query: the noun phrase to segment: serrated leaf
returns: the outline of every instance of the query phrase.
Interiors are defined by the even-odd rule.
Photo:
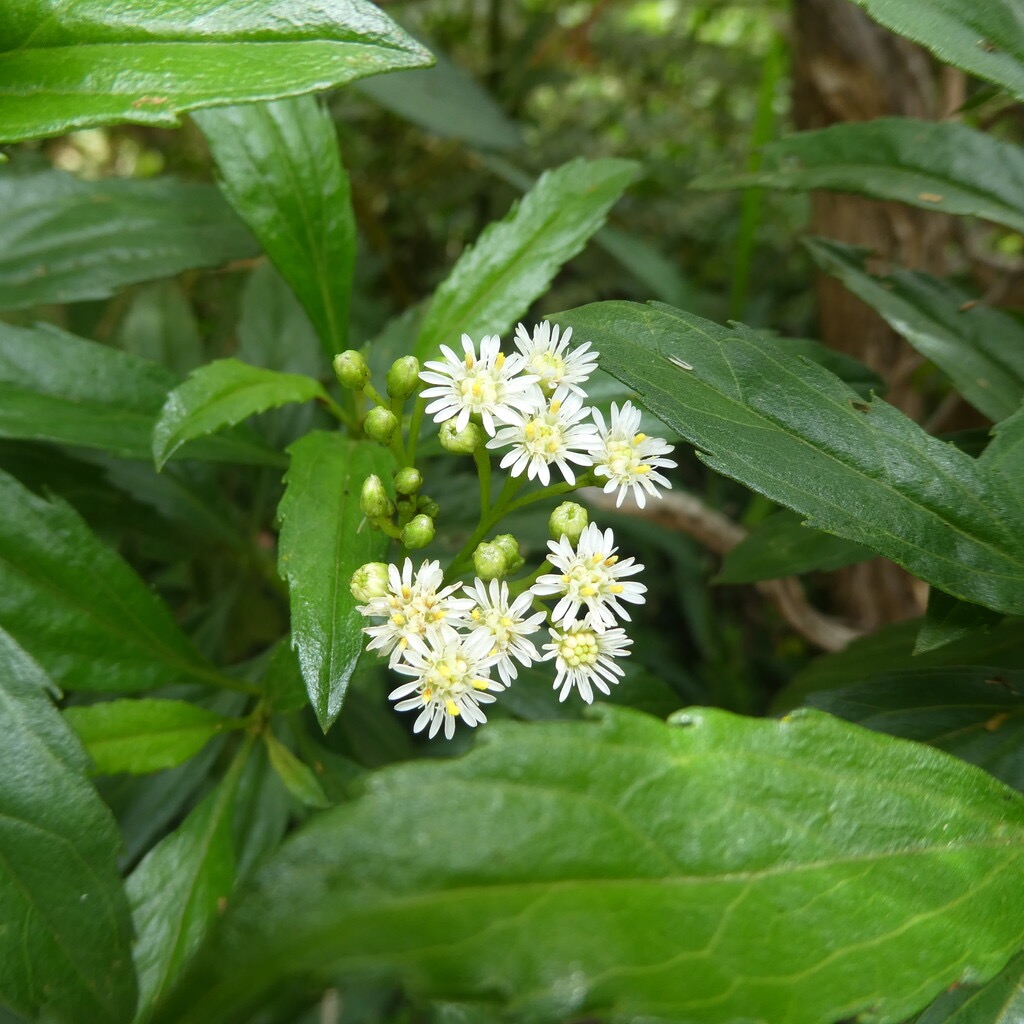
[[[301,803],[309,807],[322,809],[331,806],[321,785],[310,767],[300,760],[271,733],[266,731],[264,738],[271,766],[290,794]]]
[[[422,324],[414,352],[420,359],[433,357],[441,344],[456,344],[462,332],[478,341],[482,335],[504,332],[546,290],[558,269],[581,250],[589,238],[600,228],[612,206],[637,175],[639,166],[631,161],[608,159],[589,161],[578,158],[554,170],[547,171],[504,219],[485,228],[474,246],[464,252],[444,282],[436,290]]]
[[[102,691],[139,691],[186,679],[208,679],[212,671],[174,622],[167,608],[115,551],[98,540],[69,505],[57,499],[47,500],[36,496],[6,474],[0,472],[0,625],[66,689]]]
[[[349,303],[355,254],[355,226],[348,179],[341,162],[335,129],[329,114],[314,98],[306,96],[277,102],[206,110],[192,115],[206,137],[219,169],[221,190],[258,239],[307,312],[329,357],[347,347]]]
[[[172,454],[187,442],[238,423],[252,415],[287,404],[318,399],[327,400],[326,392],[318,381],[304,375],[286,374],[247,365],[236,359],[221,359],[198,368],[183,383],[168,394],[152,434],[152,455],[158,467],[162,466]]]
[[[967,985],[957,987],[942,995],[915,1020],[914,1024],[1019,1024],[1024,1018],[1024,953],[1016,957],[995,977],[983,986]]]
[[[175,127],[183,112],[201,107],[275,99],[336,86],[373,74],[430,64],[431,55],[367,0],[288,0],[270,7],[245,0],[196,0],[188,4],[163,0],[139,8],[113,6],[106,0],[80,0],[70,7],[59,0],[26,0],[0,16],[0,96],[5,110],[0,140],[6,142],[62,133],[69,129],[121,122]]]
[[[4,237],[4,257],[0,265],[0,309],[18,309],[45,303],[58,303],[107,297],[126,284],[170,276],[188,268],[219,266],[233,259],[253,256],[258,251],[251,236],[214,187],[169,179],[80,181],[63,172],[49,171],[35,174],[0,173],[0,237]]]
[[[803,515],[811,526],[867,546],[953,596],[1011,614],[1024,612],[1024,512],[1003,479],[954,447],[932,437],[901,413],[881,400],[866,402],[826,370],[806,361],[791,359],[761,336],[740,326],[732,330],[666,306],[606,301],[559,314],[559,321],[596,344],[604,368],[637,391],[646,407],[696,447],[707,465]]]
[[[718,710],[690,710],[673,727],[633,711],[605,708],[599,724],[561,722],[489,727],[487,741],[464,758],[380,772],[366,797],[316,816],[257,876],[158,1017],[160,1024],[239,1020],[295,974],[316,982],[352,973],[397,976],[419,997],[477,1001],[535,1022],[577,1019],[825,1024],[869,1010],[876,1021],[899,1022],[959,978],[987,979],[1000,969],[1024,939],[1024,799],[983,772],[929,748],[874,734],[811,711],[780,721],[743,719]]]
[[[817,264],[878,313],[917,350],[943,370],[968,402],[995,422],[1016,413],[1024,396],[1024,327],[1010,315],[980,303],[960,288],[924,273],[896,268],[881,278],[867,273],[862,266],[869,251],[825,239],[807,239],[804,244]]]
[[[290,447],[291,464],[286,477],[286,490],[278,510],[282,525],[279,546],[279,571],[289,584],[293,639],[311,704],[325,732],[340,712],[348,683],[364,646],[363,619],[349,590],[350,575],[362,564],[382,558],[389,543],[387,536],[365,524],[359,505],[361,485],[372,472],[386,479],[394,465],[390,452],[374,442],[349,440],[341,435],[317,431],[307,435]]]
[[[209,740],[229,728],[237,727],[239,722],[187,701],[165,699],[127,699],[107,701],[87,706],[73,706],[65,709],[64,716],[87,750],[98,774],[143,774],[173,767],[196,755]]]
[[[919,654],[936,649],[980,630],[990,628],[1003,617],[998,613],[972,603],[960,601],[933,588],[929,593],[925,619],[915,642],[914,653]]]
[[[1024,153],[1019,147],[955,122],[935,122],[904,118],[880,118],[872,121],[839,124],[815,131],[800,132],[763,147],[761,168],[751,173],[704,175],[689,183],[689,188],[708,190],[760,187],[802,192],[818,188],[853,193],[946,213],[976,216],[1020,231],[1024,229]]]
[[[1015,495],[1019,505],[1024,506],[1024,406],[1010,417],[995,425],[992,429],[993,438],[979,458],[979,464],[989,471],[998,475]]]
[[[125,1024],[135,1006],[136,984],[131,965],[131,928],[127,902],[115,863],[121,841],[111,814],[84,776],[89,760],[50,702],[47,691],[54,688],[44,671],[0,629],[0,778],[0,907],[0,1003],[31,1019],[67,1023]]]

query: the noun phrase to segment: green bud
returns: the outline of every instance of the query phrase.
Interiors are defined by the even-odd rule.
[[[348,350],[335,356],[333,366],[337,378],[343,387],[357,391],[361,391],[370,380],[370,369],[361,353],[355,350]]]
[[[472,454],[485,443],[485,435],[479,426],[471,421],[463,431],[457,431],[454,420],[447,420],[441,426],[439,432],[439,439],[443,448],[450,452],[457,454]]]
[[[554,509],[549,519],[549,528],[551,539],[558,540],[564,535],[572,545],[577,544],[583,531],[588,524],[588,513],[584,507],[574,502],[568,501],[562,503]]]
[[[375,598],[382,597],[388,593],[388,567],[385,563],[377,562],[371,562],[363,565],[353,573],[350,582],[350,591],[357,600],[367,602]]]
[[[489,542],[482,542],[476,548],[473,555],[473,563],[476,574],[483,580],[499,579],[508,574],[506,553],[496,544]]]
[[[376,405],[367,414],[364,421],[364,432],[372,439],[386,445],[390,443],[399,425],[398,417],[390,410]]]
[[[360,501],[360,508],[364,515],[371,520],[381,518],[389,518],[394,514],[395,508],[394,504],[388,495],[381,479],[376,474],[372,474],[365,479],[361,490]]]
[[[434,519],[440,514],[441,510],[440,505],[433,499],[425,495],[420,495],[417,499],[417,508],[422,512]]]
[[[406,548],[415,549],[424,547],[431,542],[434,536],[434,522],[427,514],[417,514],[402,530],[401,539]]]
[[[414,356],[406,356],[395,361],[389,369],[386,379],[386,388],[388,396],[403,401],[415,392],[419,386],[420,363]]]
[[[403,495],[411,495],[418,492],[423,482],[422,474],[414,467],[409,466],[401,469],[395,474],[394,481],[396,492]]]
[[[503,534],[495,537],[493,543],[505,555],[506,563],[506,574],[516,573],[524,564],[524,560],[521,554],[518,542],[512,534]]]

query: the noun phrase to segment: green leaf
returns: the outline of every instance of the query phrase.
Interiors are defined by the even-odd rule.
[[[952,284],[921,273],[897,268],[881,278],[864,272],[864,263],[869,251],[825,239],[809,239],[804,244],[819,267],[843,283],[851,292],[878,312],[912,346],[942,369],[969,403],[996,422],[1018,411],[1024,394],[1024,328],[1014,317],[980,303]]]
[[[160,699],[123,699],[102,702],[88,706],[72,706],[64,710],[65,719],[78,735],[93,761],[98,774],[143,774],[173,767],[196,755],[211,738],[240,723],[187,701]]]
[[[57,499],[48,501],[33,494],[8,475],[0,472],[0,625],[64,687],[71,690],[138,691],[186,679],[208,679],[212,671],[174,622],[167,608],[116,552],[98,540],[69,505]]]
[[[266,864],[157,1018],[161,1024],[241,1020],[291,976],[320,982],[356,973],[399,977],[419,997],[498,1003],[531,1020],[754,1021],[822,1024],[868,1011],[879,1021],[900,1021],[959,978],[986,979],[998,971],[1024,940],[1024,799],[976,768],[928,748],[868,732],[812,711],[781,721],[746,719],[710,709],[680,713],[673,727],[630,710],[604,708],[599,724],[565,722],[491,726],[486,741],[466,757],[381,771],[366,797],[320,814]]]
[[[270,764],[290,794],[301,803],[312,808],[327,808],[330,803],[312,769],[300,760],[270,732],[266,732],[263,737],[267,748]]]
[[[149,461],[152,457],[152,431],[168,393],[178,384],[178,379],[161,365],[70,334],[48,325],[22,328],[0,323],[0,437],[43,441],[99,449],[122,457]],[[196,441],[181,452],[184,457],[275,465],[281,464],[283,456],[248,433],[236,431],[229,435]]]
[[[897,34],[903,35],[931,50],[940,60],[1003,87],[1019,100],[1024,100],[1024,43],[1020,27],[1019,9],[1014,0],[972,0],[968,5],[951,0],[854,0],[872,17]]]
[[[113,6],[105,0],[80,0],[71,6],[58,0],[25,0],[0,15],[0,94],[4,109],[0,141],[7,142],[62,133],[69,129],[121,122],[166,126],[177,126],[181,113],[201,107],[274,99],[341,85],[359,78],[402,68],[427,66],[431,55],[367,0],[292,0],[270,7],[245,0],[195,0],[185,6],[175,0],[156,0],[140,8]]]
[[[250,366],[235,359],[222,359],[199,368],[168,395],[159,418],[153,429],[152,454],[158,468],[186,442],[236,424],[250,416],[286,404],[317,399],[328,401],[328,396],[319,382],[303,375],[285,374]]]
[[[279,571],[289,584],[292,619],[292,644],[296,648],[310,701],[324,732],[339,715],[348,684],[364,645],[363,619],[349,590],[350,575],[363,563],[380,560],[388,548],[388,537],[364,523],[359,504],[361,484],[372,472],[387,480],[393,465],[391,454],[377,443],[350,440],[341,435],[317,431],[307,435],[290,447],[291,464],[286,477],[286,491],[278,510],[280,520]]]
[[[1020,231],[1024,230],[1024,152],[1018,147],[958,123],[922,121],[909,118],[881,118],[866,122],[838,124],[819,130],[798,133],[764,146],[760,170],[750,173],[704,175],[689,183],[689,188],[709,190],[761,187],[801,192],[819,188],[854,193],[884,200],[894,200],[925,209],[979,217]]]
[[[925,620],[915,642],[914,653],[919,654],[938,648],[979,630],[989,628],[1003,618],[1000,614],[978,605],[960,601],[933,588],[929,594]]]
[[[595,343],[604,368],[637,391],[646,407],[696,447],[707,465],[803,515],[811,526],[872,548],[953,596],[1009,613],[1024,613],[1024,512],[1003,480],[955,448],[930,436],[896,409],[879,400],[865,402],[829,372],[812,363],[789,358],[764,338],[738,325],[735,331],[661,304],[596,303],[559,315],[559,320]]]
[[[724,556],[721,570],[712,581],[721,584],[741,584],[816,571],[831,571],[872,557],[873,552],[862,546],[806,527],[799,516],[784,509],[770,515],[754,527],[743,541]]]
[[[178,376],[184,376],[203,362],[203,348],[198,325],[193,309],[177,281],[171,279],[140,287],[133,295],[131,305],[117,328],[116,339],[119,347],[132,354],[165,366]]]
[[[784,337],[763,332],[775,347],[791,355],[805,358],[822,366],[838,377],[861,396],[867,398],[873,395],[884,395],[887,389],[886,383],[878,374],[850,355],[830,348],[822,343],[812,339]]]
[[[342,167],[336,133],[329,113],[313,98],[308,96],[272,103],[215,109],[195,113],[194,119],[205,135],[219,169],[221,190],[260,242],[309,315],[329,356],[347,348],[348,314],[355,254],[355,226],[347,175]]]
[[[131,968],[131,927],[127,903],[115,863],[121,842],[111,814],[85,776],[88,758],[51,704],[47,692],[54,687],[41,668],[0,629],[0,721],[4,737],[0,747],[0,907],[0,1003],[31,1019],[69,1024],[122,1024],[131,1017],[136,997],[135,978]]]
[[[195,807],[179,827],[148,852],[126,882],[137,938],[134,954],[140,989],[138,1020],[147,1020],[152,1008],[172,984],[223,909],[236,881],[236,859],[231,827],[241,762],[236,761],[220,784]]]
[[[213,186],[180,182],[172,179],[80,181],[62,172],[52,171],[35,174],[0,173],[0,237],[4,237],[4,257],[0,265],[0,309],[18,309],[45,303],[58,303],[107,297],[124,285],[169,276],[190,268],[219,266],[233,259],[254,256],[258,250],[244,226]]]
[[[994,978],[983,986],[968,985],[958,987],[941,995],[913,1024],[1019,1024],[1024,1018],[1024,953],[1016,957]]]
[[[1002,479],[1007,487],[1014,493],[1018,506],[1024,505],[1024,406],[1012,415],[992,428],[993,439],[979,458],[979,464]]]
[[[434,356],[441,344],[455,344],[463,332],[478,340],[484,335],[504,332],[544,292],[559,269],[583,248],[589,238],[600,228],[613,204],[639,173],[636,162],[608,159],[591,161],[576,159],[554,170],[547,171],[503,220],[486,227],[473,247],[466,250],[435,293],[421,327],[415,350],[420,359]]]

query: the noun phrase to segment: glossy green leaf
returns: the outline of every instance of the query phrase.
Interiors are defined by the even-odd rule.
[[[331,355],[347,348],[348,313],[355,253],[355,227],[347,175],[342,167],[336,133],[329,114],[314,98],[306,96],[267,104],[254,104],[196,112],[194,118],[204,133],[218,167],[222,192],[258,239],[307,312],[327,353]]]
[[[987,979],[1001,968],[1024,939],[1024,799],[976,768],[923,746],[890,739],[812,712],[781,721],[745,719],[710,709],[681,713],[673,726],[630,710],[604,708],[598,724],[568,722],[494,726],[469,756],[440,763],[418,763],[379,774],[366,797],[317,816],[262,869],[158,1017],[159,1022],[238,1021],[294,974],[315,982],[356,972],[399,977],[419,997],[471,1000],[510,1008],[516,1018],[549,1022],[575,1019],[826,1024],[870,1010],[875,1021],[900,1021],[959,978]]]
[[[220,913],[235,884],[236,864],[232,824],[240,767],[237,761],[224,779],[190,813],[182,824],[147,853],[125,883],[137,936],[134,953],[140,991],[138,1021],[147,1020],[151,1010],[193,954]]]
[[[1000,614],[978,605],[961,601],[933,588],[929,593],[925,620],[915,642],[914,653],[920,654],[952,642],[981,629],[988,629],[1002,618]]]
[[[312,808],[324,808],[330,806],[330,802],[327,798],[319,781],[311,768],[303,762],[271,733],[266,732],[264,738],[271,766],[290,794],[301,803]]]
[[[119,347],[125,351],[164,366],[181,378],[203,362],[203,349],[198,323],[190,303],[176,280],[168,280],[140,287],[133,295],[131,304],[120,323],[115,336]]]
[[[365,562],[381,560],[388,547],[388,537],[364,523],[359,504],[361,485],[372,472],[387,480],[393,465],[391,453],[376,443],[350,440],[336,433],[312,432],[290,447],[291,464],[286,479],[286,491],[279,507],[280,520],[279,571],[289,584],[292,621],[292,645],[296,647],[310,702],[325,732],[340,712],[349,681],[364,646],[363,621],[348,587],[352,572]]]
[[[219,266],[233,259],[252,256],[258,251],[251,236],[214,187],[169,179],[80,181],[63,172],[51,171],[35,174],[0,174],[0,235],[5,241],[0,267],[0,309],[17,309],[45,303],[58,303],[107,297],[126,284],[170,276],[188,268]]]
[[[764,146],[761,169],[751,173],[716,173],[698,177],[688,187],[708,190],[759,187],[805,192],[814,188],[853,193],[948,213],[975,216],[1024,231],[1024,150],[956,122],[934,122],[903,118],[881,118],[873,121],[838,124],[819,130],[798,133]]]
[[[645,406],[698,448],[707,465],[803,515],[811,526],[872,548],[953,596],[1009,613],[1024,612],[1024,512],[1003,479],[959,450],[928,435],[910,419],[881,400],[865,402],[832,374],[812,363],[794,359],[742,325],[731,330],[667,306],[608,302],[589,305],[558,316],[601,351],[603,367],[638,392]]]
[[[967,4],[954,0],[854,0],[872,17],[897,34],[903,35],[931,50],[939,60],[1003,87],[1019,100],[1024,100],[1024,37],[1021,33],[1019,8],[1015,0],[971,0]]]
[[[152,434],[152,455],[158,467],[163,465],[171,455],[187,442],[238,423],[252,415],[287,404],[318,399],[327,400],[326,392],[318,381],[302,375],[281,373],[251,366],[235,359],[222,359],[198,368],[179,386],[168,395]]]
[[[185,761],[199,752],[213,737],[238,724],[236,721],[186,701],[165,699],[122,699],[102,702],[87,706],[73,706],[64,710],[64,717],[87,749],[98,774],[143,774],[172,767]]]
[[[913,1024],[1020,1024],[1024,1019],[1024,953],[1016,957],[995,977],[983,986],[970,985],[959,986],[941,995]]]
[[[179,380],[162,366],[111,347],[88,341],[45,324],[28,329],[0,323],[0,437],[44,441],[103,450],[122,457],[144,460],[152,459],[152,430],[168,394]],[[181,451],[183,457],[273,465],[282,463],[282,456],[248,432],[236,431],[229,435],[198,440]]]
[[[715,583],[740,584],[773,579],[815,571],[831,571],[872,557],[873,553],[865,547],[804,526],[800,516],[784,509],[772,514],[755,526],[741,543],[724,556],[721,569],[714,579]]]
[[[791,355],[805,358],[822,366],[838,377],[861,396],[884,395],[887,389],[886,382],[874,371],[848,354],[840,352],[812,339],[784,337],[764,332],[773,346]]]
[[[0,473],[0,623],[64,688],[100,691],[139,691],[185,679],[205,679],[212,671],[174,622],[167,608],[114,550],[99,541],[70,506],[56,498],[49,501],[30,492],[9,475]]]
[[[869,251],[825,239],[810,239],[804,244],[819,267],[843,283],[849,290],[878,313],[917,350],[943,370],[968,402],[995,422],[1016,413],[1024,396],[1024,325],[1006,313],[980,303],[948,281],[942,281],[927,274],[897,268],[883,277],[872,276],[863,269]]]
[[[185,5],[175,0],[154,0],[143,8],[100,0],[80,0],[72,5],[55,0],[23,0],[0,14],[0,97],[4,110],[0,142],[59,134],[70,129],[120,122],[167,126],[177,125],[182,112],[202,107],[274,99],[337,86],[368,75],[430,64],[431,55],[367,0],[285,0],[270,7],[245,0],[197,0]]]
[[[999,476],[1014,494],[1019,505],[1024,505],[1024,406],[1012,415],[992,428],[993,439],[979,458],[979,464],[989,471]]]
[[[612,206],[637,175],[638,165],[629,161],[609,159],[590,161],[577,159],[544,174],[504,219],[485,228],[474,246],[465,251],[435,293],[423,321],[416,344],[416,354],[421,358],[433,358],[441,344],[456,345],[463,332],[478,342],[482,335],[505,332],[546,289],[559,269],[582,249],[590,237],[600,228]]]
[[[85,776],[89,760],[51,703],[47,691],[53,687],[41,668],[0,629],[0,779],[0,967],[0,1003],[31,1019],[66,1024],[121,1024],[130,1019],[135,1004],[136,984],[131,965],[131,927],[127,902],[115,863],[121,842],[111,814]]]

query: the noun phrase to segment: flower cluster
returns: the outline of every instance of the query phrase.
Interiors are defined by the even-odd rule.
[[[458,720],[472,727],[487,720],[483,708],[517,679],[519,668],[554,661],[554,688],[563,702],[574,689],[587,704],[620,680],[632,641],[619,623],[631,620],[627,606],[643,604],[647,587],[633,578],[644,570],[632,557],[620,558],[612,529],[600,529],[579,505],[567,502],[552,514],[548,557],[534,573],[511,583],[502,577],[517,574],[524,563],[514,537],[506,533],[489,542],[480,539],[505,511],[500,500],[482,517],[471,558],[478,571],[473,583],[447,582],[439,561],[424,560],[417,569],[408,557],[401,566],[370,562],[353,575],[350,587],[367,619],[368,649],[379,653],[403,680],[389,695],[399,711],[418,711],[412,729],[452,737]],[[612,404],[609,420],[588,404],[584,387],[599,358],[588,342],[570,349],[572,331],[544,322],[530,334],[520,323],[514,338],[516,353],[503,354],[497,336],[485,337],[478,347],[464,334],[461,354],[441,345],[442,360],[427,361],[422,372],[424,411],[441,425],[442,445],[452,452],[472,452],[487,465],[486,452],[500,451],[500,464],[512,478],[524,476],[557,494],[582,484],[602,483],[606,493],[617,492],[617,506],[630,491],[640,506],[670,483],[658,470],[673,467],[668,443],[640,432],[640,411],[630,403]],[[392,508],[377,477],[364,486],[363,507],[372,522],[386,527]],[[467,554],[457,556],[448,573],[455,577],[470,561]],[[546,626],[549,640],[539,648],[531,638]],[[434,512],[423,498],[409,505],[408,516],[422,507]],[[552,483],[552,466],[566,483]]]

